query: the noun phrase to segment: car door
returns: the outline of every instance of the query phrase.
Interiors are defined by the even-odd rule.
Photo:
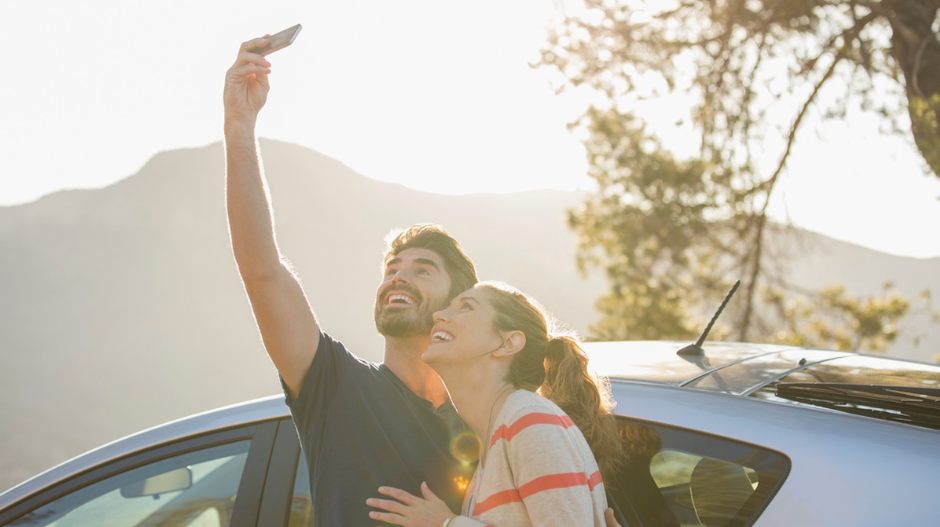
[[[290,423],[288,419],[260,423],[201,435],[158,445],[105,463],[57,482],[27,499],[0,513],[0,527],[146,527],[155,526],[204,527],[255,527],[258,523],[264,484],[280,422]]]
[[[308,473],[303,459],[296,429],[289,418],[280,421],[264,485],[264,492],[259,511],[258,525],[269,527],[308,527],[313,525],[312,512],[312,501],[310,493]]]

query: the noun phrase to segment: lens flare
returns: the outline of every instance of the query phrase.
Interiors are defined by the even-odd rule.
[[[466,491],[469,485],[469,481],[466,477],[460,476],[456,476],[453,480],[458,490],[462,492]]]
[[[480,443],[475,434],[469,431],[460,434],[453,438],[450,445],[451,454],[464,465],[469,465],[474,463],[479,459],[480,449]]]

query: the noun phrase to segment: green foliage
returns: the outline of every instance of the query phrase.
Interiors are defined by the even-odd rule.
[[[924,98],[915,96],[910,98],[909,110],[911,121],[911,127],[914,134],[916,143],[925,160],[935,174],[940,174],[940,133],[938,133],[938,121],[940,121],[940,94],[934,94],[929,100]]]
[[[721,178],[704,161],[678,162],[646,133],[640,121],[612,110],[605,112],[592,108],[585,116],[592,137],[586,143],[590,165],[590,175],[598,182],[598,190],[579,210],[570,212],[569,223],[579,234],[579,265],[582,270],[603,264],[611,285],[611,293],[598,301],[598,308],[604,316],[591,331],[604,340],[638,338],[689,338],[699,329],[692,325],[689,306],[701,298],[690,298],[688,292],[713,279],[709,274],[695,271],[707,264],[713,252],[709,235],[715,226],[707,218],[721,213],[719,193],[728,189],[711,182]]]
[[[850,298],[843,285],[835,285],[827,287],[817,293],[806,295],[797,295],[775,288],[765,290],[765,300],[778,309],[783,328],[768,336],[766,341],[794,345],[851,351],[855,350],[882,351],[899,336],[897,322],[909,313],[911,305],[909,300],[891,291],[891,284],[886,284],[884,297]]]
[[[937,154],[931,147],[940,137],[933,108],[932,123],[911,127],[896,120],[903,115],[896,110],[908,106],[915,122],[922,113],[918,100],[929,101],[940,92],[940,50],[934,22],[940,7],[934,0],[881,1],[839,0],[584,0],[585,13],[567,18],[551,31],[538,66],[557,71],[562,76],[561,89],[586,87],[599,93],[615,108],[664,91],[680,91],[695,101],[690,117],[701,132],[703,159],[725,165],[746,183],[773,185],[788,157],[807,109],[820,104],[820,114],[843,118],[851,101],[888,117],[896,129],[914,138],[930,167],[940,177],[940,168],[929,159]],[[768,111],[783,104],[794,107],[783,147],[764,141],[781,135],[767,126]],[[757,162],[777,158],[777,166],[761,170]],[[820,103],[820,94],[825,88],[829,95]]]
[[[940,137],[937,130],[940,84],[932,80],[940,70],[940,54],[932,28],[921,23],[927,14],[932,21],[940,7],[932,0],[910,0],[905,3],[805,0],[683,0],[670,3],[635,0],[584,0],[585,14],[564,19],[550,34],[538,65],[560,75],[560,91],[574,89],[591,91],[597,101],[574,126],[584,132],[591,176],[598,186],[581,208],[570,213],[569,223],[579,236],[580,269],[603,268],[612,287],[597,303],[603,318],[591,329],[598,339],[687,338],[696,335],[733,280],[740,277],[744,286],[723,320],[740,340],[773,340],[819,346],[882,349],[897,337],[897,323],[909,311],[910,301],[888,291],[880,298],[853,298],[837,285],[818,292],[798,292],[781,278],[788,248],[770,245],[767,234],[776,228],[767,218],[767,207],[778,179],[785,169],[805,116],[813,106],[833,119],[844,116],[851,100],[894,119],[897,106],[908,106],[913,125],[908,129],[932,170],[940,176]],[[625,110],[642,99],[673,91],[685,93],[692,102],[690,121],[700,133],[700,154],[694,159],[678,159],[658,141],[639,117]],[[775,134],[767,118],[781,107],[794,107],[785,132]],[[888,101],[883,90],[873,96],[876,81],[888,86]],[[919,90],[914,97],[907,84]]]

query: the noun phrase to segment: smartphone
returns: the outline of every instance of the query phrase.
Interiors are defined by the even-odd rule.
[[[290,45],[295,39],[303,27],[299,24],[298,24],[287,29],[277,33],[267,38],[267,44],[263,47],[254,49],[253,51],[263,56],[267,55]]]

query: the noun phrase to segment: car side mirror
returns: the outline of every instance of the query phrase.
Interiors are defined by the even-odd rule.
[[[120,490],[122,498],[132,498],[148,496],[157,496],[164,493],[178,491],[187,489],[192,486],[192,473],[189,468],[185,467],[164,473],[123,486]]]

